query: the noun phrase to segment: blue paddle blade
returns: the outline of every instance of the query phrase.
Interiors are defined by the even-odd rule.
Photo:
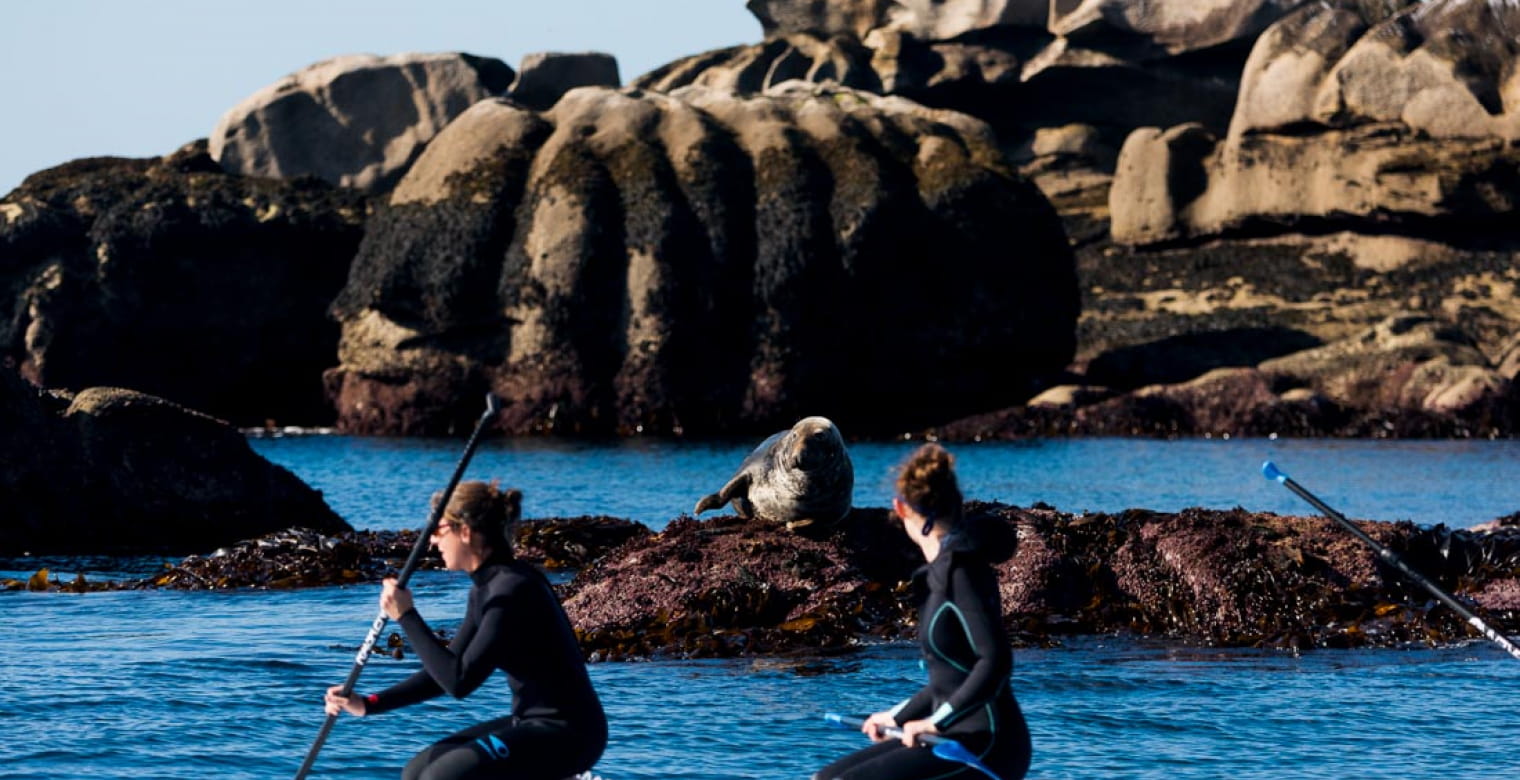
[[[938,757],[964,764],[980,763],[977,757],[960,743],[953,740],[943,740],[933,746],[932,751]]]
[[[996,780],[1000,780],[997,775],[980,762],[979,758],[958,741],[943,738],[932,746],[932,753],[943,759],[963,764],[984,774]]]
[[[1264,477],[1269,480],[1285,483],[1289,476],[1279,470],[1271,460],[1263,462],[1262,471]]]

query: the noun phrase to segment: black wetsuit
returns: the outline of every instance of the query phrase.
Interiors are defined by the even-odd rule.
[[[403,772],[404,780],[436,780],[483,777],[523,780],[559,780],[591,768],[607,746],[607,722],[569,623],[547,580],[530,564],[493,557],[473,572],[467,612],[452,643],[443,644],[413,608],[398,619],[423,665],[422,670],[385,691],[367,697],[367,714],[376,714],[430,699],[444,692],[461,699],[474,691],[498,668],[505,672],[512,692],[512,715],[467,729],[430,746],[410,761]]]
[[[930,681],[912,697],[891,710],[897,724],[928,717],[942,734],[961,743],[1003,780],[1020,780],[1028,770],[1031,752],[1030,736],[1023,715],[1009,687],[1013,656],[1002,626],[999,592],[995,571],[961,535],[948,535],[934,561],[915,574],[915,583],[924,595],[919,612],[919,640]],[[930,778],[977,778],[986,776],[966,765],[939,758],[927,749],[906,747],[897,739],[867,747],[829,765],[815,775],[815,780],[926,780]]]

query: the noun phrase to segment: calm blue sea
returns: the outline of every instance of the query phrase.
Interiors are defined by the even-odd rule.
[[[1435,649],[1281,652],[1192,648],[1129,638],[1099,637],[1052,649],[1018,651],[1014,685],[1035,734],[1034,778],[1464,778],[1516,776],[1520,664],[1485,642]],[[39,594],[0,592],[0,730],[0,778],[292,778],[322,723],[321,690],[342,680],[376,610],[374,586],[284,592]],[[1067,511],[1175,510],[1194,505],[1306,514],[1298,499],[1258,474],[1267,457],[1347,516],[1465,526],[1520,510],[1520,442],[1156,441],[1091,440],[955,445],[967,496],[1026,505],[1040,500]],[[800,778],[863,741],[855,734],[824,727],[823,711],[864,712],[888,706],[916,688],[922,678],[911,646],[887,643],[843,657],[600,664],[591,671],[613,718],[613,744],[597,771],[608,780],[671,778]],[[468,473],[524,489],[527,516],[615,515],[660,527],[723,483],[751,443],[561,442],[534,440],[485,443]],[[321,489],[332,506],[359,528],[416,528],[426,520],[426,496],[448,480],[462,442],[326,436],[252,440],[256,449]],[[464,701],[435,702],[371,719],[341,719],[317,762],[315,777],[390,778],[426,742],[505,709],[507,690],[501,682]],[[854,444],[858,505],[885,506],[893,467],[913,444]],[[147,559],[0,560],[0,576],[23,576],[44,562],[63,573],[112,578],[137,575],[161,563]],[[422,572],[412,582],[424,614],[443,627],[462,611],[467,586],[456,573]],[[413,662],[375,658],[360,681],[361,691],[380,687],[414,670]]]

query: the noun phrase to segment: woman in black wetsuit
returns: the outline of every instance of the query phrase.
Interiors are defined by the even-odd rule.
[[[514,559],[509,534],[520,513],[521,493],[481,482],[460,483],[430,541],[439,550],[447,569],[469,572],[474,584],[468,595],[467,612],[453,640],[446,644],[437,638],[413,606],[410,593],[387,578],[379,601],[386,614],[402,626],[424,669],[378,694],[339,696],[342,686],[329,687],[325,701],[328,714],[375,715],[445,694],[461,699],[478,689],[496,668],[505,672],[512,694],[511,715],[474,726],[437,742],[414,757],[402,771],[404,780],[437,780],[486,777],[520,780],[560,780],[592,768],[607,744],[607,722],[569,623],[547,580],[534,566]]]
[[[1020,780],[1028,770],[1031,753],[1030,736],[1021,711],[1011,691],[1012,652],[1002,628],[998,581],[992,565],[1010,558],[1017,540],[1010,528],[999,520],[971,523],[962,517],[962,498],[954,473],[952,456],[938,444],[926,444],[909,456],[898,478],[893,507],[906,532],[920,547],[928,563],[915,574],[914,583],[923,599],[919,611],[919,640],[929,677],[928,684],[897,707],[870,715],[862,729],[876,744],[834,762],[814,775],[814,780],[917,780],[983,777],[975,768],[939,757],[916,745],[920,734],[941,734],[962,743],[1002,780]],[[888,740],[880,730],[894,725],[902,729],[902,740]]]

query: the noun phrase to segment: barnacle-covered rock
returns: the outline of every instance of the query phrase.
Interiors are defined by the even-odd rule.
[[[475,410],[462,401],[489,389],[507,402],[499,422],[509,433],[725,433],[775,430],[819,409],[853,432],[898,432],[906,414],[926,421],[1001,406],[1037,375],[1060,369],[1070,359],[1077,297],[1069,247],[1048,201],[1007,166],[987,125],[967,115],[856,91],[791,82],[758,96],[693,86],[671,94],[589,87],[572,90],[543,114],[498,99],[478,102],[435,138],[371,223],[346,286],[333,305],[343,329],[338,366],[326,375],[343,430],[419,434],[466,428]],[[859,378],[911,374],[914,382],[881,382],[860,394]]]

